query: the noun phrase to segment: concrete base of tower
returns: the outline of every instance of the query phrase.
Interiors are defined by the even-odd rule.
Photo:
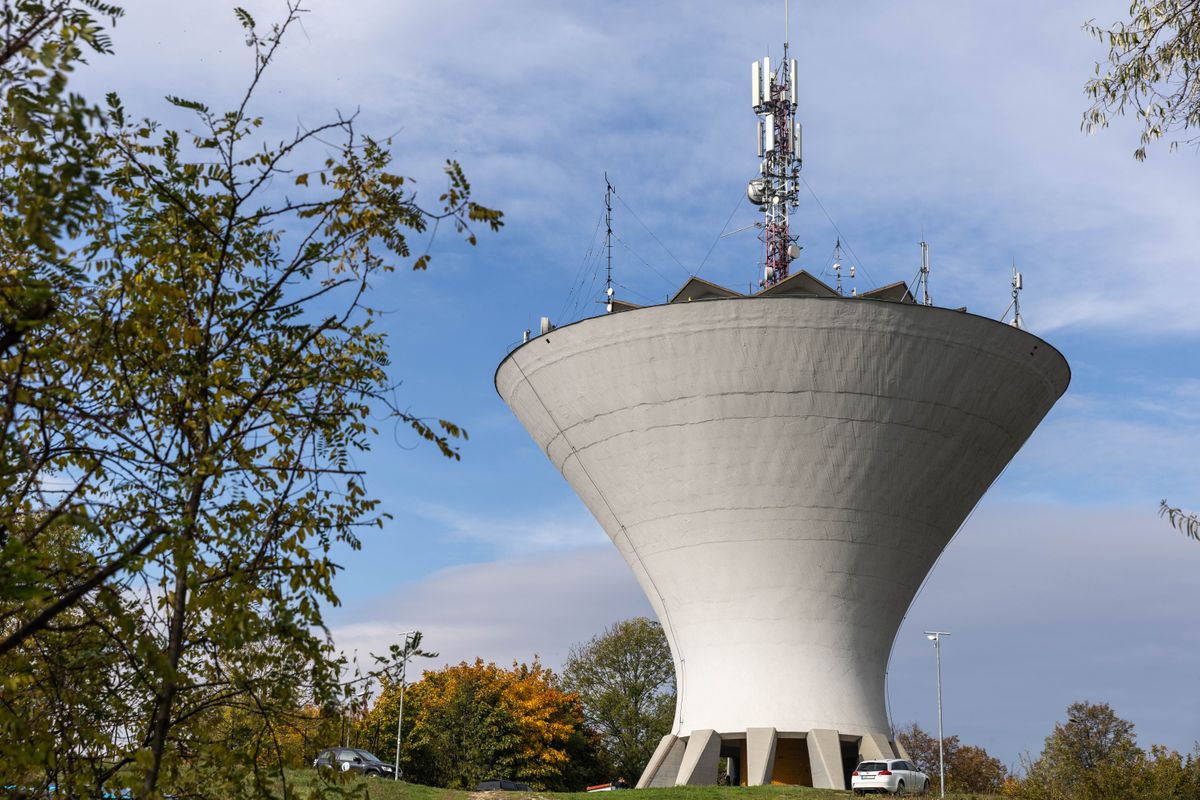
[[[673,734],[668,734],[662,738],[638,782],[635,788],[661,788],[675,785],[675,781],[681,765],[686,742]]]
[[[772,778],[776,753],[777,733],[775,728],[748,728],[746,734],[747,763],[746,770],[746,782],[748,786],[769,785]]]
[[[787,732],[765,727],[729,732],[718,732],[710,729],[696,730],[685,736],[664,735],[637,784],[637,788],[656,788],[677,785],[715,785],[721,779],[736,785],[796,785],[845,790],[849,785],[849,775],[860,761],[904,757],[901,748],[882,733],[845,734],[835,730],[817,729],[800,732]],[[720,775],[722,758],[725,762],[724,776]]]

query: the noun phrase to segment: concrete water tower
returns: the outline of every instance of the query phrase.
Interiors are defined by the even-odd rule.
[[[628,562],[662,624],[675,660],[678,695],[675,722],[640,779],[638,787],[716,782],[718,759],[727,757],[740,784],[787,783],[846,789],[848,773],[861,758],[903,757],[892,740],[885,702],[885,673],[894,636],[917,589],[960,525],[1069,384],[1069,365],[1054,348],[1017,326],[915,301],[904,283],[849,297],[805,272],[787,272],[798,251],[787,225],[799,167],[799,130],[790,117],[795,107],[795,67],[785,53],[782,69],[756,65],[754,90],[765,166],[752,189],[764,203],[764,274],[761,291],[749,297],[693,277],[666,305],[639,307],[609,300],[610,314],[543,331],[510,353],[497,368],[495,388],[582,499]]]

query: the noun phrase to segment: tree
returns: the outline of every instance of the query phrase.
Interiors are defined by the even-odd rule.
[[[1200,796],[1200,762],[1194,753],[1184,756],[1161,745],[1153,745],[1145,764],[1145,768],[1138,784],[1138,796],[1147,800],[1191,800]]]
[[[896,740],[904,749],[916,767],[931,777],[931,782],[936,784],[940,769],[938,740],[926,732],[915,723],[910,723],[908,727],[896,731]],[[948,784],[953,771],[949,767],[951,757],[959,747],[957,736],[943,737],[942,755],[947,765]]]
[[[264,33],[246,11],[238,10],[254,60],[247,89],[234,109],[219,114],[195,99],[167,98],[195,115],[195,130],[183,134],[131,116],[115,95],[86,134],[86,176],[69,190],[47,187],[38,230],[51,238],[45,249],[27,247],[32,234],[6,199],[0,234],[0,266],[12,290],[0,308],[3,456],[0,472],[0,636],[0,749],[6,773],[34,788],[52,783],[65,795],[98,795],[102,786],[132,788],[141,797],[262,795],[267,789],[261,763],[282,764],[281,725],[297,708],[326,705],[337,697],[340,666],[323,631],[321,605],[337,602],[331,549],[339,542],[357,549],[359,530],[383,523],[352,456],[370,446],[373,416],[388,415],[453,459],[462,430],[449,421],[424,419],[393,405],[387,346],[368,301],[372,280],[405,260],[425,270],[430,254],[413,254],[407,237],[443,219],[474,245],[473,224],[500,229],[501,213],[476,204],[459,164],[446,163],[447,187],[433,210],[418,205],[409,180],[392,171],[386,143],[362,136],[345,116],[271,142],[253,108],[256,88],[302,9],[290,4],[283,20]],[[23,14],[29,43],[52,28],[102,43],[89,15],[71,16],[72,3],[5,3],[5,14]],[[6,191],[40,135],[52,154],[59,123],[22,127],[8,106],[0,134]],[[35,324],[18,308],[11,299],[34,291],[45,301]],[[224,721],[234,724],[251,752],[230,752]],[[20,63],[34,64],[27,45],[6,39]],[[61,70],[81,60],[77,46]]]
[[[93,167],[93,126],[103,118],[99,108],[68,89],[68,76],[87,54],[108,54],[112,46],[101,21],[107,18],[112,25],[123,13],[119,7],[96,0],[25,0],[5,3],[0,8],[0,210],[5,239],[17,241],[51,259],[62,252],[60,237],[74,235],[88,207],[99,174]],[[5,285],[9,301],[14,287]]]
[[[950,791],[973,793],[995,794],[1001,791],[1007,778],[1007,769],[1000,760],[989,755],[984,748],[972,745],[962,745],[957,750],[951,766],[952,772],[948,774],[947,787]]]
[[[579,790],[591,776],[586,774],[590,760],[594,764],[578,698],[558,687],[555,675],[535,660],[531,665],[515,664],[509,671],[478,659],[472,664],[464,663],[425,673],[420,681],[409,686],[405,702],[405,731],[400,764],[407,780],[448,788],[471,789],[481,780],[499,778],[522,781],[544,790]],[[399,700],[399,685],[387,682],[376,705],[361,725],[364,732],[387,731],[379,737],[381,750],[394,747]]]
[[[1118,717],[1107,704],[1092,704],[1085,701],[1071,704],[1067,709],[1067,721],[1055,724],[1038,759],[1029,765],[1026,778],[1021,785],[1021,796],[1041,800],[1057,800],[1061,798],[1075,800],[1103,800],[1135,796],[1145,761],[1145,753],[1136,745],[1133,723]]]
[[[586,643],[572,648],[563,672],[564,687],[580,696],[589,726],[599,733],[611,769],[617,775],[636,780],[651,758],[660,738],[671,731],[676,702],[674,667],[668,643],[660,625],[645,617],[616,623]]]
[[[32,523],[43,534],[69,511],[46,503],[39,494],[53,469],[48,467],[61,442],[44,409],[32,413],[39,387],[30,385],[29,375],[61,355],[53,335],[32,341],[35,330],[49,323],[59,305],[59,293],[80,279],[78,267],[65,259],[64,237],[77,237],[89,213],[99,176],[95,127],[104,118],[100,109],[68,89],[68,77],[87,53],[106,54],[112,49],[99,19],[107,17],[115,24],[121,9],[92,0],[5,2],[0,10],[0,494],[0,550],[9,580],[0,582],[0,602],[29,601],[30,573],[23,567],[45,559],[25,529]],[[11,618],[0,613],[0,648],[9,638]],[[46,374],[53,379],[63,378],[60,372],[47,367]],[[54,480],[61,485],[69,476],[59,475]]]
[[[943,757],[945,761],[947,790],[953,792],[986,793],[998,793],[1004,785],[1008,770],[999,760],[989,755],[984,748],[971,745],[963,745],[957,736],[943,737]],[[897,732],[896,737],[916,766],[931,777],[931,782],[936,784],[939,768],[938,741],[913,722],[907,727]]]
[[[1200,0],[1131,0],[1129,20],[1104,28],[1090,21],[1083,28],[1108,46],[1109,51],[1104,74],[1097,62],[1094,77],[1086,83],[1086,94],[1094,101],[1083,117],[1083,128],[1089,132],[1108,126],[1111,117],[1132,110],[1142,124],[1141,142],[1134,155],[1139,160],[1145,160],[1147,145],[1172,133],[1181,137],[1170,142],[1173,150],[1181,143],[1192,145],[1200,143],[1200,33]]]

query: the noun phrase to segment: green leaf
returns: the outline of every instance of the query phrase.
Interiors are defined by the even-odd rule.
[[[246,30],[252,31],[255,27],[255,22],[252,16],[244,8],[238,7],[234,7],[234,13]]]

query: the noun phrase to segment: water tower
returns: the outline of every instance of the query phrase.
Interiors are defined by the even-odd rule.
[[[1069,385],[1069,365],[1055,349],[1016,325],[915,301],[903,282],[852,297],[789,265],[799,253],[787,225],[799,168],[799,126],[794,123],[796,67],[786,56],[777,70],[760,61],[753,73],[763,166],[750,197],[764,206],[764,273],[760,291],[750,297],[694,277],[666,304],[646,307],[610,302],[608,314],[540,332],[501,362],[494,382],[503,399],[591,511],[629,564],[662,624],[675,660],[678,694],[675,722],[640,779],[638,786],[715,783],[719,758],[727,757],[738,783],[783,783],[846,789],[848,773],[861,758],[903,757],[892,739],[885,701],[885,672],[895,634],[919,586],[965,518]]]

